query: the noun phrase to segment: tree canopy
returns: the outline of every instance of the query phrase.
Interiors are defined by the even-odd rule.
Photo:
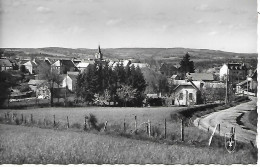
[[[79,74],[77,78],[76,91],[76,96],[83,99],[86,103],[94,102],[95,98],[99,96],[102,100],[105,97],[110,97],[105,99],[115,102],[122,106],[128,104],[132,106],[141,106],[144,98],[144,92],[146,87],[146,83],[143,75],[139,67],[135,68],[134,66],[129,66],[129,65],[125,67],[121,64],[117,64],[114,68],[108,66],[108,62],[104,64],[96,63],[93,65],[88,67],[84,72]]]
[[[187,73],[194,73],[195,69],[194,68],[194,62],[190,60],[190,56],[188,52],[187,52],[183,58],[180,63],[179,71],[183,74],[185,75]]]

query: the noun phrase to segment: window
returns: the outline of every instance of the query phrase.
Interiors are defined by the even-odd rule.
[[[183,100],[183,93],[180,93],[179,96],[179,100]]]
[[[189,100],[193,100],[193,94],[191,93],[189,93]]]

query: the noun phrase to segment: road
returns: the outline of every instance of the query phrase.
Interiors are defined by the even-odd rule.
[[[247,112],[254,110],[255,110],[257,103],[257,97],[250,96],[251,101],[237,105],[237,106],[233,107],[206,115],[204,117],[198,118],[194,120],[194,125],[203,130],[208,131],[208,127],[212,133],[214,129],[217,124],[220,124],[220,134],[217,128],[216,134],[218,135],[225,136],[225,133],[230,133],[231,129],[231,127],[235,127],[235,132],[236,140],[241,142],[250,143],[251,140],[255,146],[256,144],[256,132],[244,126],[242,121],[241,123],[239,118],[242,116]]]

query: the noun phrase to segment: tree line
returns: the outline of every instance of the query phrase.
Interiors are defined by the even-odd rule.
[[[91,65],[81,73],[78,75],[76,85],[76,95],[78,99],[82,99],[85,102],[89,103],[93,103],[97,101],[104,101],[112,102],[121,106],[141,106],[145,96],[144,92],[147,85],[143,75],[140,68],[132,65],[128,65],[124,67],[123,64],[118,63],[115,67],[108,66],[108,62],[97,62],[93,65]]]

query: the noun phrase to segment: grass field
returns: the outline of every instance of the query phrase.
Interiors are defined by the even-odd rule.
[[[37,120],[43,121],[44,119],[48,120],[53,121],[53,115],[55,115],[56,122],[60,122],[62,124],[66,124],[67,116],[69,117],[69,121],[71,125],[75,123],[79,123],[83,125],[84,123],[84,116],[90,114],[90,113],[94,114],[97,118],[99,123],[103,123],[108,120],[108,126],[113,125],[118,125],[123,126],[124,118],[130,129],[131,128],[134,129],[134,118],[136,114],[138,125],[149,120],[151,121],[152,125],[162,126],[163,129],[164,121],[165,117],[168,125],[168,131],[174,130],[180,126],[176,127],[176,123],[171,121],[170,114],[171,113],[181,108],[182,107],[165,107],[143,108],[135,108],[105,107],[82,107],[72,108],[54,107],[52,108],[39,108],[19,110],[0,110],[0,116],[4,118],[4,113],[8,112],[11,113],[16,113],[18,118],[21,117],[21,114],[29,120],[31,114],[33,114],[33,118],[36,122]]]
[[[77,164],[81,163],[88,164],[152,164],[214,164],[249,164],[256,163],[256,161],[251,154],[250,149],[241,149],[230,155],[224,148],[203,148],[189,147],[181,145],[168,145],[155,143],[153,142],[128,139],[120,137],[113,137],[106,135],[99,135],[95,134],[66,131],[59,131],[48,129],[10,125],[6,125],[0,124],[0,164],[28,164],[39,164]]]

